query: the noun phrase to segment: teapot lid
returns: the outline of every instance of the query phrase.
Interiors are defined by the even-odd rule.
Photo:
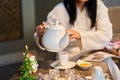
[[[49,28],[54,29],[65,29],[60,23],[58,20],[54,20],[56,21],[52,24],[51,24]]]

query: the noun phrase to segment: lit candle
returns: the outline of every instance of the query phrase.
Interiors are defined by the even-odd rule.
[[[71,77],[69,75],[68,80],[71,80]]]
[[[60,78],[57,80],[67,80],[64,78]]]
[[[58,80],[58,77],[55,76],[55,80]]]

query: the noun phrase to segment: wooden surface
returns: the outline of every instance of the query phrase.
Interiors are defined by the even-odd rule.
[[[92,67],[91,65],[90,69],[86,70],[81,70],[77,65],[71,69],[75,69],[75,71],[76,73],[81,75],[82,76],[91,76],[94,66],[101,66],[103,69],[104,73],[108,73],[111,79],[112,80],[113,80],[109,71],[107,64],[104,62],[92,62]],[[42,73],[47,74],[48,73],[50,69],[52,69],[50,66],[50,64],[54,61],[39,61],[39,66],[38,70],[35,75],[36,75],[37,77],[38,73]],[[18,72],[14,74],[10,80],[18,80],[19,76],[20,78],[19,70]]]

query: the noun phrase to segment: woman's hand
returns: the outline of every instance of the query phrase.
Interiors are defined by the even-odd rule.
[[[120,56],[120,44],[114,44],[113,47],[114,48],[110,51],[114,54]]]
[[[71,39],[75,39],[79,40],[81,37],[78,31],[72,29],[66,30],[71,33],[70,34],[69,38]]]
[[[120,49],[116,50],[117,49],[114,49],[110,50],[111,53],[115,55],[120,56]]]
[[[45,26],[47,25],[46,22],[42,22],[42,24],[38,25],[36,28],[36,32],[39,37],[42,37],[46,29]]]

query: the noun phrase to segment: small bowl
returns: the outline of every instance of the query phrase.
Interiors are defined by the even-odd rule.
[[[84,61],[83,61],[79,59],[77,62],[77,64],[81,69],[86,70],[90,68],[92,64],[92,63]]]

